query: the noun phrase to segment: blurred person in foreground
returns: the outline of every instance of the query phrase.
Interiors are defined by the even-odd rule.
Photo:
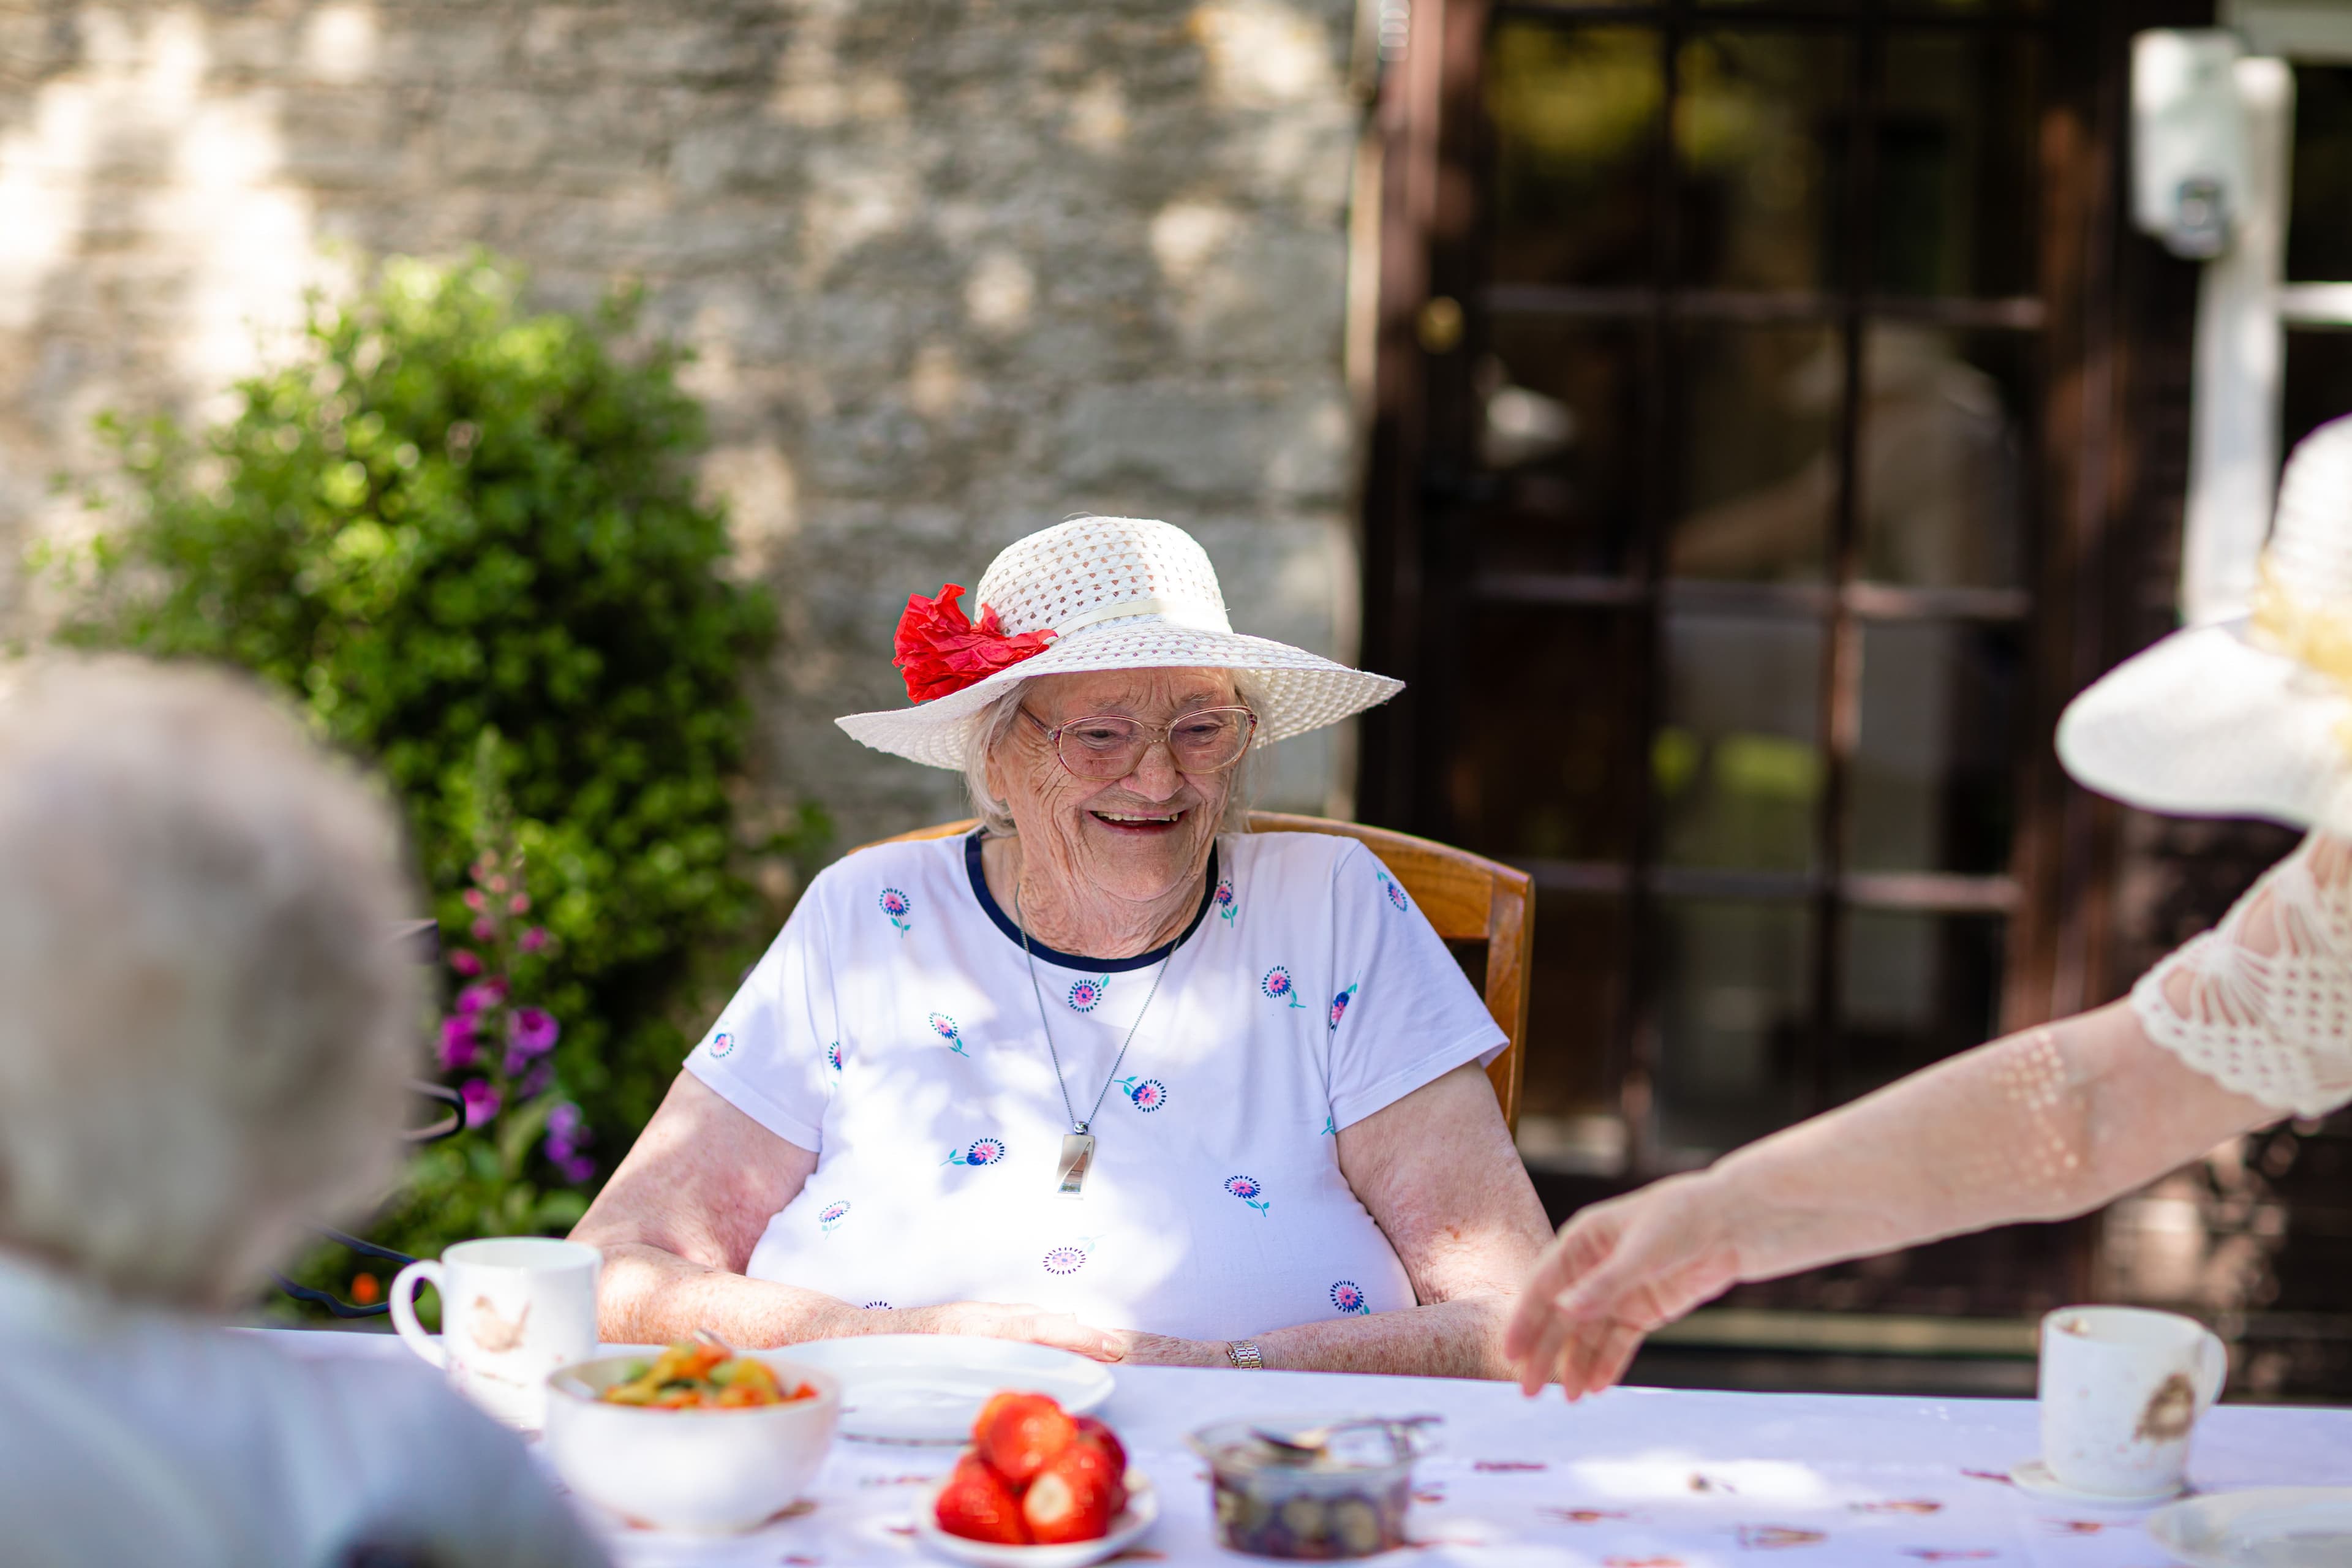
[[[1572,1398],[1618,1381],[1643,1337],[1733,1286],[2012,1222],[2057,1220],[2090,1212],[2239,1135],[2291,1117],[2317,1118],[2352,1100],[2352,418],[2325,426],[2298,447],[2288,466],[2252,615],[2176,633],[2113,671],[2077,699],[2060,721],[2057,751],[2077,781],[2140,808],[2193,816],[2263,816],[2314,830],[2209,931],[2159,963],[2119,1002],[1979,1047],[1690,1173],[1579,1212],[1541,1256],[1507,1331],[1506,1348],[1528,1394],[1556,1379]]]
[[[213,1319],[252,1295],[309,1221],[362,1203],[392,1178],[421,996],[390,934],[412,906],[390,812],[257,693],[224,677],[122,661],[37,668],[0,696],[0,1553],[11,1564],[594,1564],[605,1560],[512,1437],[465,1405],[420,1363],[299,1360]]]

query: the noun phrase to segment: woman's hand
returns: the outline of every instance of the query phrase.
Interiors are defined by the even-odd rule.
[[[1638,1191],[1581,1210],[1560,1231],[1538,1261],[1505,1332],[1504,1349],[1529,1396],[1556,1377],[1571,1401],[1616,1383],[1647,1333],[1680,1317],[1738,1281],[1738,1260],[1728,1196],[1708,1172],[1667,1178]]]
[[[1118,1362],[1128,1358],[1127,1336],[1093,1329],[1070,1314],[1057,1314],[1032,1305],[978,1302],[960,1302],[872,1314],[885,1321],[875,1331],[968,1335],[1024,1341],[1072,1352],[1101,1362]]]

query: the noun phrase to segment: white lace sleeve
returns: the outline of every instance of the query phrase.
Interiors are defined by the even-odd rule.
[[[2319,1117],[2352,1100],[2352,847],[2315,833],[2264,876],[2234,905],[2218,927],[2193,939],[2150,970],[2132,989],[2132,1007],[2147,1038],[2175,1054],[2185,1064],[2231,1090],[2302,1117]]]

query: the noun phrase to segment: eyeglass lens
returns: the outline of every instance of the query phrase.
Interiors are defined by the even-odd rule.
[[[1160,731],[1122,716],[1102,716],[1079,719],[1062,727],[1057,751],[1062,761],[1075,774],[1094,779],[1121,779],[1135,771]],[[1181,716],[1167,728],[1167,739],[1176,767],[1184,773],[1215,773],[1233,764],[1245,749],[1254,727],[1250,712],[1244,708],[1202,710]]]

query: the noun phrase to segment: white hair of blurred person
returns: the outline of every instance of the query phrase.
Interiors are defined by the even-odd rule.
[[[378,1192],[393,1173],[404,1080],[418,1062],[419,980],[392,939],[396,921],[415,908],[394,814],[353,771],[331,759],[253,685],[220,673],[113,658],[34,665],[0,699],[0,1245],[61,1265],[125,1296],[213,1309],[236,1301],[292,1244],[303,1219],[329,1217]]]

